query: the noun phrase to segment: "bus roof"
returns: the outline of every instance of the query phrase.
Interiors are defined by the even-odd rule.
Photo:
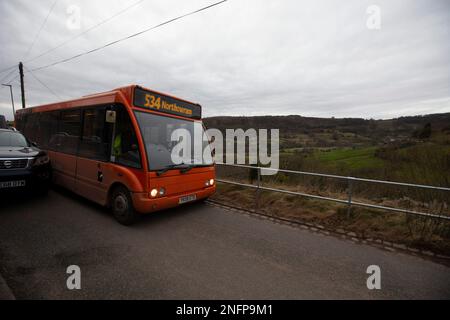
[[[133,94],[135,88],[139,88],[183,102],[201,107],[199,104],[164,93],[163,93],[134,84],[132,85],[124,86],[108,91],[86,95],[76,99],[69,100],[42,105],[40,105],[18,110],[15,112],[18,114],[33,112],[41,112],[53,110],[63,109],[104,104],[122,102],[124,98],[129,104],[131,106],[133,106]]]

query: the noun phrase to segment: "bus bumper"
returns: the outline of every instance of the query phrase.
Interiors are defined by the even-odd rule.
[[[179,206],[179,199],[184,196],[196,194],[196,200],[191,202],[193,202],[204,199],[208,197],[214,193],[216,189],[216,185],[197,191],[178,195],[174,196],[168,196],[153,198],[149,198],[149,193],[133,193],[132,196],[134,208],[136,211],[143,214],[165,209],[171,208]]]

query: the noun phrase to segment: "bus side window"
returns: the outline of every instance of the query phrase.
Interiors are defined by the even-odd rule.
[[[106,161],[109,159],[110,143],[107,133],[110,133],[105,124],[105,107],[101,108],[84,109],[84,116],[82,138],[80,143],[79,154],[80,156],[95,160]]]
[[[59,132],[55,135],[59,137],[59,147],[55,150],[65,153],[76,155],[77,153],[80,134],[81,119],[81,110],[69,110],[61,112],[61,121],[59,127]]]
[[[27,139],[34,142],[38,142],[39,138],[38,134],[39,132],[39,113],[32,113],[28,115],[27,114],[26,120],[24,123],[24,127],[22,132]]]
[[[58,131],[58,127],[59,111],[52,111],[48,112],[41,113],[40,121],[41,137],[40,136],[39,146],[46,149],[55,149],[57,150],[54,137]]]
[[[135,131],[130,118],[127,112],[124,108],[120,108],[116,114],[115,133],[113,141],[112,150],[112,160],[116,163],[135,168],[141,168],[141,158],[137,139]]]

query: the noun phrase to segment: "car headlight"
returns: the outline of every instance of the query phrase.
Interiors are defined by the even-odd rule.
[[[34,159],[33,164],[33,166],[38,166],[43,165],[49,163],[50,159],[48,155],[42,155],[44,156],[40,156]]]

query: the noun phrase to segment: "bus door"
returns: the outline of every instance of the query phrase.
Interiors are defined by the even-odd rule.
[[[112,174],[109,169],[110,166],[108,162],[110,157],[113,124],[106,122],[106,112],[108,108],[104,106],[92,108],[84,109],[82,115],[83,119],[82,124],[82,133],[79,146],[76,168],[76,192],[81,195],[95,202],[102,204],[106,204],[108,188],[111,182]]]

